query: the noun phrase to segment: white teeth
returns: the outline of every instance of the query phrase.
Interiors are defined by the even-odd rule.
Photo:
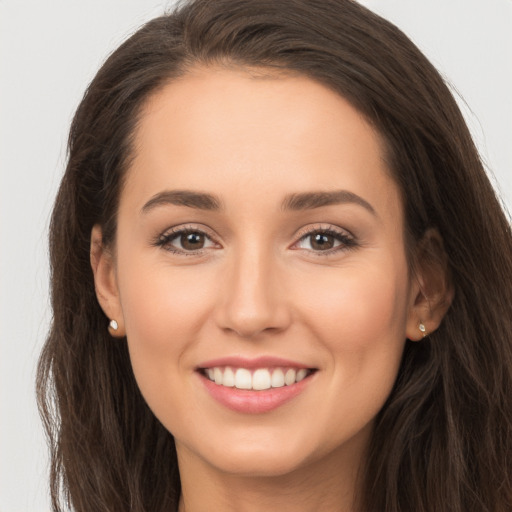
[[[223,373],[221,369],[217,367],[215,368],[214,369],[214,380],[216,384],[220,384],[219,385],[223,383]]]
[[[293,369],[289,369],[286,371],[285,378],[285,384],[288,385],[295,383],[296,379],[296,371]]]
[[[285,380],[283,371],[279,368],[273,371],[271,381],[271,386],[275,388],[277,387],[281,387],[285,385]]]
[[[291,368],[276,368],[272,369],[264,368],[260,368],[253,371],[245,368],[234,369],[230,367],[216,367],[205,369],[206,376],[212,381],[219,385],[227,387],[234,387],[245,390],[264,390],[272,388],[278,388],[300,382],[310,374],[310,370],[303,368],[298,370]]]
[[[239,389],[248,389],[248,390],[252,389],[252,376],[249,370],[242,368],[236,369],[235,378],[235,387]]]
[[[296,379],[296,380],[294,381],[299,382],[304,379],[307,375],[307,370],[303,368],[297,372]]]
[[[232,369],[228,367],[224,370],[222,386],[223,385],[227,387],[234,387],[235,385],[235,375]]]
[[[253,376],[252,385],[252,389],[256,390],[260,390],[269,389],[271,386],[271,379],[270,372],[266,369],[259,369],[254,372]]]

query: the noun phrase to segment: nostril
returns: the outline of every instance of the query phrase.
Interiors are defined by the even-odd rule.
[[[277,280],[260,267],[269,265],[268,261],[263,263],[255,257],[242,256],[242,260],[252,260],[245,264],[239,261],[235,266],[233,274],[225,277],[222,297],[216,305],[216,320],[219,327],[225,332],[232,332],[244,339],[255,338],[263,334],[271,334],[283,331],[290,324],[291,316],[283,289],[277,286]]]

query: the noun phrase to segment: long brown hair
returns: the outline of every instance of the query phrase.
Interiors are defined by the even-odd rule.
[[[395,387],[375,422],[359,506],[362,512],[509,512],[512,508],[512,237],[510,225],[489,182],[458,107],[438,72],[399,29],[351,0],[194,0],[146,24],[109,57],[90,85],[74,117],[69,138],[69,159],[53,212],[50,234],[53,322],[39,363],[37,384],[40,409],[50,441],[52,504],[57,512],[65,502],[78,511],[169,511],[178,508],[180,482],[173,438],[151,413],[139,392],[132,373],[126,343],[113,340],[107,332],[107,319],[97,303],[89,258],[91,227],[101,224],[106,245],[115,243],[117,206],[122,183],[132,155],[132,137],[143,105],[150,95],[194,65],[259,66],[296,71],[330,87],[351,102],[386,140],[388,165],[402,192],[409,250],[433,227],[442,237],[456,297],[440,328],[422,343],[407,343]]]

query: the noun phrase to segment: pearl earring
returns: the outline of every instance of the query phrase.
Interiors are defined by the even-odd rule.
[[[115,331],[119,330],[118,329],[118,324],[116,320],[112,319],[109,324],[110,328]]]
[[[425,325],[421,322],[420,322],[418,327],[421,332],[422,332],[423,336],[424,337],[428,336],[428,334]]]

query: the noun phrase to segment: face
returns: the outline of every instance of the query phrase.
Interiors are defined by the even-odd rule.
[[[395,380],[408,331],[416,321],[414,307],[417,290],[409,275],[404,248],[402,207],[399,192],[385,165],[380,137],[348,102],[322,85],[301,76],[270,76],[242,70],[198,69],[158,92],[147,104],[136,133],[135,154],[120,201],[115,257],[108,268],[103,303],[108,316],[117,320],[126,336],[134,373],[143,396],[158,419],[175,437],[180,460],[195,458],[220,471],[249,475],[281,475],[342,454],[362,453],[374,419],[389,394]]]

